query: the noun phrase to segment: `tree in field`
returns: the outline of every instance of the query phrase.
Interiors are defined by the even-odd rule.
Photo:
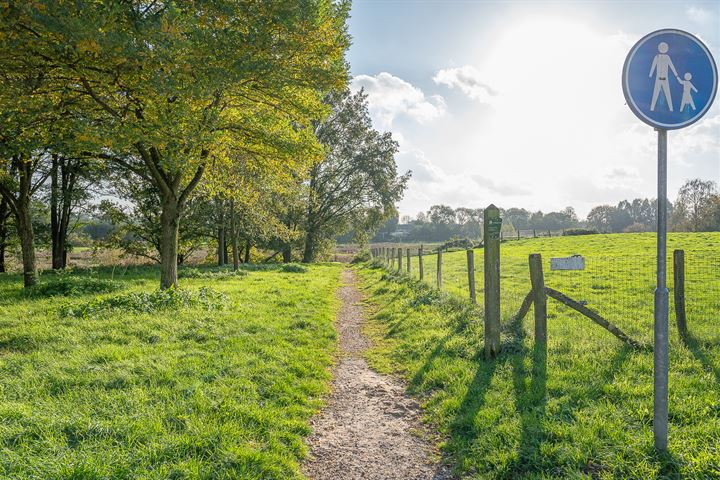
[[[601,205],[599,206],[593,207],[587,216],[587,223],[599,232],[608,233],[612,232],[613,218],[615,214],[615,207],[608,205]]]
[[[23,55],[18,51],[23,39],[31,32],[18,33],[13,26],[18,22],[13,14],[14,6],[0,8],[0,197],[13,218],[22,253],[24,286],[29,287],[37,283],[37,269],[31,207],[32,198],[46,177],[40,172],[44,156],[54,136],[58,131],[58,122],[69,102],[59,91],[50,74],[51,68],[35,55],[28,52]]]
[[[523,208],[509,208],[503,212],[502,216],[504,220],[512,224],[517,230],[521,230],[528,229],[529,227],[530,212]]]
[[[90,188],[98,175],[100,166],[92,159],[79,155],[52,152],[50,155],[48,168],[49,183],[46,194],[50,211],[51,256],[53,269],[63,269],[67,266],[68,238],[77,222],[77,217],[82,205],[90,199],[91,195]]]
[[[98,207],[101,217],[115,226],[101,243],[108,248],[119,248],[127,254],[148,259],[158,263],[161,261],[163,235],[160,218],[162,214],[160,193],[154,186],[149,187],[135,174],[127,174],[120,169],[111,169],[111,193],[121,201],[103,200]],[[177,260],[181,265],[184,259],[206,244],[212,221],[210,217],[213,208],[203,199],[190,198],[186,203],[181,216],[183,228],[179,230],[177,253]]]
[[[305,236],[303,262],[311,262],[315,260],[319,244],[324,240],[333,239],[355,227],[356,232],[372,231],[378,228],[384,220],[396,214],[395,203],[402,197],[409,175],[398,176],[394,156],[398,148],[390,133],[381,133],[373,129],[368,111],[366,94],[362,91],[354,94],[344,90],[327,95],[327,100],[333,110],[330,116],[316,127],[316,136],[326,148],[326,155],[311,167],[309,176],[305,224]]]
[[[685,182],[679,190],[673,218],[673,222],[677,228],[696,232],[712,229],[713,225],[714,208],[718,198],[717,185],[712,181],[706,181],[699,179],[693,179]]]
[[[90,120],[81,135],[95,144],[97,153],[134,173],[149,188],[155,188],[160,198],[161,256],[161,288],[177,285],[177,260],[180,220],[193,192],[202,180],[210,162],[229,161],[228,146],[271,162],[318,147],[310,127],[313,120],[321,118],[326,110],[320,92],[345,85],[347,68],[343,54],[348,45],[345,23],[349,4],[322,0],[279,2],[250,2],[239,0],[152,2],[110,0],[103,2],[67,0],[39,0],[10,4],[8,17],[18,55],[42,59],[77,103],[72,108]]]

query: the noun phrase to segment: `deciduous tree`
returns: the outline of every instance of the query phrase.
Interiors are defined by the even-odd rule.
[[[106,1],[40,0],[9,4],[10,18],[18,54],[43,61],[80,105],[73,107],[90,121],[79,134],[96,144],[98,152],[134,173],[146,185],[159,193],[161,212],[161,288],[177,285],[177,260],[180,219],[195,188],[200,184],[210,162],[228,161],[228,146],[273,162],[287,154],[297,154],[317,146],[309,126],[325,112],[321,92],[345,85],[347,69],[343,54],[348,44],[345,25],[349,4],[322,0],[275,2],[253,2],[229,0],[157,2],[112,0]]]
[[[373,129],[368,110],[366,94],[362,91],[352,94],[347,90],[330,93],[326,99],[332,110],[330,116],[316,127],[316,136],[326,148],[325,156],[314,164],[310,171],[307,198],[303,262],[311,262],[315,260],[318,244],[324,240],[333,239],[354,227],[360,232],[377,229],[387,217],[395,215],[395,203],[401,199],[410,173],[398,177],[394,156],[398,148],[390,133],[381,133]]]

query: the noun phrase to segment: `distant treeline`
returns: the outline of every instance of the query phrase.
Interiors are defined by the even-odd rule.
[[[560,211],[548,212],[537,211],[533,212],[523,208],[501,208],[504,236],[515,236],[519,230],[525,235],[532,234],[533,229],[540,234],[579,228],[593,230],[599,233],[639,232],[652,231],[656,228],[657,199],[637,198],[633,200],[624,200],[615,205],[598,205],[591,210],[585,219],[579,219],[573,207],[567,207]],[[400,239],[407,241],[443,242],[453,238],[479,238],[482,230],[483,208],[455,208],[445,205],[434,205],[426,212],[420,212],[415,217],[405,216],[388,220],[372,240],[378,242]],[[686,181],[679,191],[676,201],[669,204],[670,229],[674,231],[720,231],[720,197],[716,182],[697,179]]]

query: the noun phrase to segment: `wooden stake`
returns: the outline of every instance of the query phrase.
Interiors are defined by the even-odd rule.
[[[437,279],[437,288],[440,289],[442,288],[442,251],[438,249],[437,256],[437,269],[436,273]]]
[[[418,251],[419,269],[419,278],[422,282],[424,274],[423,269],[423,245],[421,245]]]
[[[676,316],[676,322],[679,333],[681,337],[687,336],[687,325],[685,299],[685,267],[684,250],[675,250],[673,256],[674,290],[674,305]]]
[[[472,249],[468,249],[466,253],[467,255],[467,264],[468,276],[469,294],[470,298],[473,304],[477,304],[476,298],[475,283],[474,255],[474,251]]]

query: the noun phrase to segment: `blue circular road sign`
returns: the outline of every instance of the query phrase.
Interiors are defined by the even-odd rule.
[[[664,29],[650,33],[637,42],[630,51],[625,61],[622,77],[623,90],[628,106],[643,122],[659,129],[678,129],[688,126],[700,119],[708,110],[712,104],[717,91],[718,75],[717,68],[713,58],[707,47],[696,37],[684,31],[673,29]]]

